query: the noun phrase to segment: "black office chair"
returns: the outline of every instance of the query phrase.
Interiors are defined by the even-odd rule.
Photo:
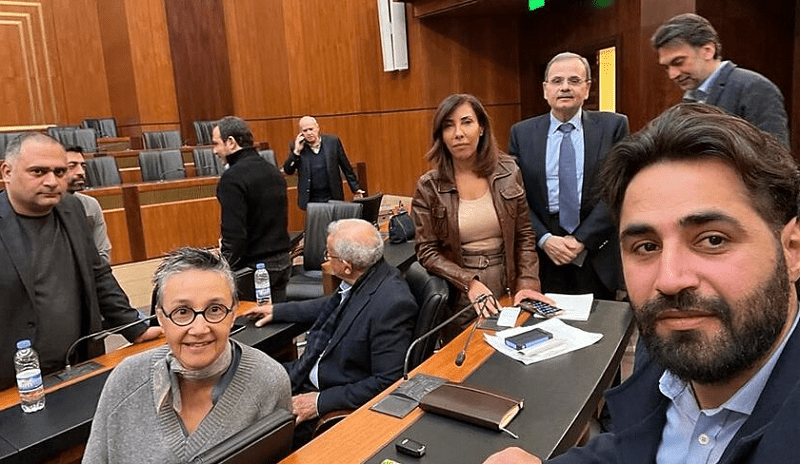
[[[192,464],[234,464],[238,463],[259,464],[269,464],[276,463],[290,454],[294,428],[294,417],[290,412],[279,409],[261,420],[241,431],[201,454],[191,461]]]
[[[306,212],[306,225],[304,233],[303,264],[294,268],[287,287],[287,301],[302,300],[315,298],[323,296],[322,272],[321,267],[326,249],[327,227],[332,221],[349,218],[360,218],[362,213],[362,205],[354,203],[338,202],[328,203],[309,203]]]
[[[259,155],[266,160],[266,161],[274,166],[278,167],[277,162],[275,156],[274,150],[268,149],[266,150],[259,150]]]
[[[98,138],[111,137],[118,137],[117,124],[115,118],[112,117],[108,118],[88,118],[83,120],[80,127],[94,129]]]
[[[177,149],[181,147],[182,143],[180,132],[177,130],[169,130],[165,131],[143,132],[142,135],[143,142],[146,149]]]
[[[353,203],[358,203],[363,205],[362,218],[363,219],[377,226],[378,217],[380,212],[380,208],[383,196],[380,192],[373,195],[359,199],[353,199]]]
[[[121,179],[115,157],[110,156],[100,156],[86,159],[86,178],[88,186],[92,188],[115,185],[121,185]]]
[[[412,341],[431,329],[439,322],[440,316],[443,312],[449,297],[449,285],[442,277],[431,274],[418,262],[414,261],[405,272],[404,276],[419,307],[419,311],[413,334]],[[432,355],[436,347],[437,337],[433,336],[417,344],[409,358],[409,370],[413,368]]]
[[[141,151],[139,154],[139,164],[143,182],[170,180],[175,179],[185,178],[186,174],[181,153],[179,150],[153,150],[149,151]]]
[[[195,148],[193,151],[193,158],[197,176],[219,176],[224,172],[224,168],[218,157],[213,154],[213,150],[209,148]]]

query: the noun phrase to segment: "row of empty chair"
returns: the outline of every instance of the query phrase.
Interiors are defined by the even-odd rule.
[[[181,151],[176,149],[168,150],[144,150],[139,152],[138,159],[142,181],[146,182],[178,179],[187,177],[187,172]],[[112,156],[99,156],[87,159],[86,175],[88,187],[100,187],[122,184],[116,159]],[[195,168],[195,175],[201,177],[222,175],[224,167],[218,157],[214,155],[212,148],[196,148],[191,151]],[[260,156],[277,167],[273,150],[259,150]]]

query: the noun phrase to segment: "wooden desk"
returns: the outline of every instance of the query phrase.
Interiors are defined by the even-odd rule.
[[[127,357],[161,345],[166,340],[162,337],[156,340],[124,347],[94,359],[102,368],[79,378],[46,389],[46,406],[44,410],[31,414],[24,414],[18,406],[19,400],[16,388],[11,388],[0,392],[0,464],[21,463],[65,462],[62,456],[67,456],[67,462],[79,461],[82,454],[83,447],[88,438],[92,421],[99,397],[107,377],[112,369]],[[245,344],[261,349],[271,350],[291,341],[305,329],[297,324],[283,323],[273,323],[259,328],[249,323],[244,330],[231,337]],[[239,313],[255,305],[249,302],[240,302]]]
[[[496,353],[483,339],[479,330],[471,341],[464,364],[460,367],[455,366],[454,359],[465,343],[468,333],[463,333],[411,373],[425,373],[507,392],[525,398],[525,409],[509,424],[509,429],[519,434],[521,439],[515,440],[508,435],[416,410],[401,419],[370,411],[369,407],[395,389],[400,381],[313,441],[285,459],[282,464],[329,463],[334,456],[336,462],[356,463],[361,462],[378,463],[387,458],[403,463],[416,460],[395,454],[393,443],[401,434],[425,443],[429,452],[418,462],[480,462],[493,452],[508,446],[519,446],[545,457],[562,451],[574,443],[616,370],[633,329],[632,314],[627,304],[598,301],[589,322],[583,323],[570,323],[585,330],[604,333],[604,338],[596,344],[581,350],[528,366]]]

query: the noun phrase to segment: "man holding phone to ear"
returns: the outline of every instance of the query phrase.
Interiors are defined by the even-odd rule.
[[[305,116],[300,119],[298,126],[300,132],[289,145],[289,156],[283,167],[285,174],[290,175],[298,171],[298,206],[304,211],[308,202],[326,202],[330,200],[344,200],[344,194],[341,181],[340,170],[344,175],[355,198],[361,198],[365,192],[360,188],[357,178],[347,157],[340,139],[336,135],[321,134],[316,119],[310,116]]]

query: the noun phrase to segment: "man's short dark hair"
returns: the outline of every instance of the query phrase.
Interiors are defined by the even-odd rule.
[[[798,215],[798,190],[800,186],[800,170],[787,148],[771,135],[761,131],[743,119],[729,114],[711,105],[691,103],[674,106],[649,123],[647,127],[618,143],[608,155],[601,171],[600,184],[602,198],[611,209],[617,224],[628,185],[639,172],[652,165],[662,162],[716,159],[730,166],[744,183],[753,207],[763,219],[777,231]],[[714,183],[713,177],[709,177],[708,182]]]
[[[659,27],[651,39],[652,47],[657,50],[667,45],[674,43],[685,43],[695,48],[699,48],[711,42],[715,47],[714,59],[721,59],[721,54],[722,46],[717,32],[708,20],[701,16],[690,13],[675,16]]]
[[[215,127],[218,127],[220,131],[220,138],[224,141],[228,139],[228,137],[233,137],[237,144],[242,148],[252,147],[254,144],[254,139],[248,125],[243,119],[233,116],[226,116],[215,123]]]
[[[46,134],[38,132],[25,132],[11,139],[11,141],[7,144],[5,152],[5,159],[6,163],[13,164],[17,159],[21,153],[22,145],[29,140],[39,141],[45,143],[51,143],[63,147],[63,145],[56,139]]]
[[[65,148],[66,153],[67,152],[73,152],[77,153],[84,154],[84,150],[82,146],[78,145],[74,145],[76,146],[70,146]]]

